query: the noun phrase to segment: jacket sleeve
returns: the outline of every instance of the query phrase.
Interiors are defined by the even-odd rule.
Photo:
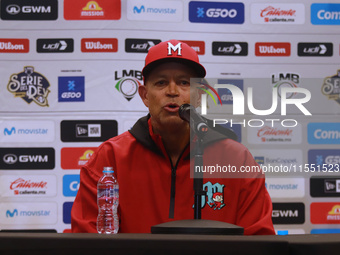
[[[71,212],[71,228],[73,233],[97,233],[96,226],[97,216],[98,212],[97,199],[97,183],[99,179],[102,175],[102,171],[105,166],[112,166],[115,170],[114,157],[114,153],[112,147],[109,143],[104,142],[96,151],[91,157],[87,164],[81,168],[80,175],[80,186],[75,199]]]
[[[73,233],[97,233],[96,227],[96,223],[98,211],[97,204],[96,205],[97,197],[97,190],[96,185],[99,179],[99,177],[95,175],[87,168],[83,167],[80,173],[80,186],[72,208],[71,215],[71,228]]]
[[[238,208],[237,225],[244,227],[244,235],[275,235],[275,232],[272,221],[272,202],[268,192],[265,186],[265,181],[264,174],[260,174],[254,178],[253,174],[251,178],[244,178],[242,182],[243,184],[240,190]],[[244,165],[258,165],[257,163],[253,158],[248,150],[246,158]]]

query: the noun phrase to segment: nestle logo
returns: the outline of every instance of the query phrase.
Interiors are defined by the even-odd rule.
[[[118,40],[115,38],[85,38],[81,39],[81,51],[84,52],[117,52],[118,50]]]
[[[0,53],[28,53],[29,51],[29,40],[27,39],[0,39]]]
[[[260,42],[255,44],[255,55],[258,56],[290,56],[291,54],[291,47],[290,43],[277,43],[273,42],[273,43]]]

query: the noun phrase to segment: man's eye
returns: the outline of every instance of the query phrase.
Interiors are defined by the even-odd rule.
[[[181,81],[181,84],[184,85],[190,85],[190,82],[188,81]]]
[[[166,84],[166,83],[163,79],[162,81],[158,81],[157,80],[156,85],[161,85],[159,86],[164,85]]]

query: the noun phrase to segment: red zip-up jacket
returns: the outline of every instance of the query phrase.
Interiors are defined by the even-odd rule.
[[[112,166],[119,184],[119,201],[120,233],[150,233],[152,226],[173,220],[194,219],[194,199],[193,180],[190,175],[190,145],[185,149],[177,163],[173,165],[165,150],[160,136],[153,134],[147,116],[138,120],[132,129],[101,144],[86,165],[80,171],[80,187],[74,202],[71,214],[72,232],[81,232],[96,233],[96,223],[98,210],[97,203],[97,183],[105,166]],[[203,184],[207,194],[202,197],[202,219],[222,221],[243,227],[245,236],[259,234],[266,235],[275,234],[271,218],[272,208],[271,200],[265,186],[265,181],[263,177],[259,178],[227,178],[229,175],[215,175],[205,174]],[[239,169],[242,166],[253,166],[257,164],[248,150],[241,144],[214,131],[210,130],[204,140],[205,145],[204,156],[205,164],[231,165]]]

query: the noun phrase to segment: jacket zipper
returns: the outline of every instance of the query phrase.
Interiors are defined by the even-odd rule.
[[[171,166],[171,184],[170,199],[169,216],[170,219],[173,219],[174,217],[174,210],[175,202],[176,184],[176,173],[177,165],[175,169],[173,166]],[[172,163],[170,164],[172,165]]]
[[[176,173],[179,162],[183,155],[185,151],[189,144],[184,148],[184,149],[180,155],[174,167],[173,164],[170,157],[169,156],[171,167],[171,183],[170,198],[169,217],[171,219],[175,218],[174,217],[175,202],[176,184]]]

